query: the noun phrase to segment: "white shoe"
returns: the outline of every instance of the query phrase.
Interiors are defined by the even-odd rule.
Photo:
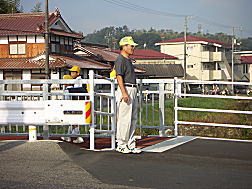
[[[73,143],[83,143],[84,141],[82,137],[79,137],[75,140],[73,140]]]
[[[142,152],[141,149],[137,148],[132,148],[134,149],[130,149],[131,152],[135,154],[141,153]]]
[[[118,146],[116,149],[116,151],[124,154],[127,154],[132,152],[129,148],[125,146],[126,147],[122,147]]]
[[[61,139],[67,142],[71,142],[71,138],[69,137],[61,137]]]

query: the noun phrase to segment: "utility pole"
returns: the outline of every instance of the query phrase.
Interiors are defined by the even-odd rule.
[[[184,25],[184,80],[186,80],[186,62],[187,50],[186,46],[187,38],[187,30],[188,18],[190,17],[186,16],[185,18]]]
[[[234,84],[233,86],[234,78],[234,44],[235,36],[234,31],[235,33],[235,27],[233,27],[232,32],[232,53],[231,62],[232,60],[231,64],[232,68],[231,71],[231,75],[232,89],[232,93],[234,93]]]
[[[45,0],[45,71],[46,79],[50,79],[49,66],[49,34],[48,19],[48,0]]]
[[[235,29],[243,30],[242,29],[242,27],[233,27],[232,30],[232,49],[231,64],[232,68],[231,71],[231,75],[232,87],[232,91],[234,94],[234,87],[233,83],[234,81],[234,47],[236,43],[235,34]]]
[[[188,26],[187,28],[188,22],[188,20],[197,17],[195,16],[185,16],[184,25],[184,78],[186,81],[186,76],[187,76],[186,72],[187,60],[186,61],[187,57],[187,32]]]
[[[187,30],[188,20],[195,17],[196,16],[185,16],[184,25],[184,80],[188,79],[187,78]],[[184,93],[186,93],[186,83],[184,83]]]

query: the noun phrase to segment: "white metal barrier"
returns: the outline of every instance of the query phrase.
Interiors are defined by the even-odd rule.
[[[90,149],[95,149],[95,145],[94,147],[95,141],[95,135],[96,133],[102,135],[110,135],[111,137],[111,149],[115,149],[115,145],[116,123],[116,109],[115,88],[115,83],[114,79],[112,79],[102,76],[96,74],[92,71],[89,72],[90,84],[90,99],[92,108],[92,121],[90,131]],[[104,93],[98,91],[95,87],[97,85],[109,85],[110,87],[110,92]],[[106,99],[104,100],[107,101],[107,108],[105,109],[103,108],[103,104],[102,99]],[[104,116],[108,117],[107,118],[107,122],[104,126],[103,121]],[[99,115],[99,124],[97,121]],[[100,98],[99,102],[98,98]],[[98,109],[99,106],[99,111]]]
[[[145,129],[154,129],[158,130],[158,135],[161,136],[165,136],[165,130],[170,129],[174,129],[174,125],[167,125],[166,122],[166,118],[171,115],[168,115],[166,112],[165,102],[168,100],[172,100],[173,98],[173,88],[174,90],[173,83],[174,85],[173,79],[138,79],[137,82],[139,86],[139,94],[138,92],[139,100],[139,122],[138,126],[140,129],[141,136],[142,134],[142,130]],[[158,106],[158,110],[154,107],[157,105]],[[168,95],[171,97],[167,98],[167,96]]]
[[[115,82],[113,79],[108,78],[95,74],[92,70],[89,73],[89,79],[83,79],[82,81],[70,80],[14,80],[8,81],[4,80],[0,80],[0,85],[13,84],[39,84],[43,85],[43,91],[0,91],[0,103],[0,109],[5,109],[3,103],[8,104],[9,101],[16,101],[12,105],[23,102],[23,107],[28,107],[32,105],[38,108],[45,102],[52,102],[57,99],[55,106],[59,105],[57,101],[64,102],[64,96],[84,96],[86,100],[91,102],[91,115],[92,119],[90,124],[85,124],[85,120],[80,120],[80,126],[84,126],[84,133],[75,136],[86,136],[90,138],[90,149],[95,150],[95,137],[111,137],[111,149],[115,148],[116,117]],[[199,94],[192,94],[187,91],[183,91],[181,87],[189,84],[206,85],[226,85],[224,86],[239,85],[252,86],[251,83],[238,82],[230,83],[232,82],[209,81],[180,80],[176,79],[147,79],[137,80],[139,87],[138,98],[139,96],[139,116],[138,127],[142,136],[143,129],[153,129],[158,130],[158,136],[166,136],[166,129],[173,130],[173,136],[179,136],[178,129],[179,125],[198,125],[211,126],[230,127],[252,129],[250,125],[236,125],[216,123],[211,123],[193,122],[189,120],[178,120],[178,111],[192,111],[209,112],[230,113],[252,115],[252,111],[246,111],[211,109],[183,107],[178,107],[178,100],[184,97],[217,98],[222,98],[242,100],[252,100],[251,96],[223,95],[206,95],[204,91]],[[56,119],[52,118],[49,120],[54,120],[55,124],[47,122],[38,129],[38,134],[45,136],[71,136],[66,134],[64,125],[69,124],[75,124],[71,119],[67,121],[59,118]],[[51,85],[76,84],[75,83],[90,84],[90,93],[66,93],[66,91],[49,91]],[[0,135],[9,134],[17,135],[19,130],[17,124],[21,124],[21,135],[27,131],[26,123],[11,121],[9,119],[1,129]],[[173,102],[174,117],[169,119],[172,120],[171,124],[167,124],[167,117],[172,115],[167,113],[166,101]],[[66,105],[69,101],[70,105],[86,107],[81,105],[81,101],[76,101],[77,105],[70,100],[66,100]],[[69,109],[67,113],[78,113],[76,109]],[[55,133],[49,131],[49,126],[55,130]],[[16,132],[11,132],[13,126]],[[156,87],[151,89],[151,85]],[[24,119],[21,114],[20,119]],[[59,131],[62,127],[64,131]],[[60,107],[51,109],[59,109]],[[6,108],[11,110],[11,107]],[[14,123],[14,126],[9,125]],[[62,108],[60,111],[64,111]],[[88,130],[86,133],[86,127]]]
[[[35,125],[38,127],[43,127],[37,129],[38,135],[47,138],[50,136],[72,136],[70,137],[86,136],[90,138],[90,149],[95,150],[95,137],[104,137],[111,136],[111,148],[115,149],[115,129],[116,125],[115,112],[115,85],[114,80],[94,74],[93,70],[90,70],[89,75],[89,79],[83,79],[82,81],[74,80],[0,80],[0,86],[3,90],[3,85],[14,84],[31,84],[42,85],[43,91],[8,91],[0,90],[0,125],[1,129],[0,135],[28,135],[28,125]],[[77,84],[89,84],[90,89],[90,93],[68,93],[62,90],[54,91],[50,91],[50,86],[54,84],[58,85],[71,84]],[[89,128],[88,133],[86,133],[75,135],[66,134],[64,126],[68,126],[69,125],[77,125],[87,127]],[[106,111],[97,111],[97,97],[101,96],[108,100]],[[105,85],[110,85],[109,93],[102,93],[96,92],[96,84]],[[99,123],[95,122],[97,115],[107,116],[107,124],[99,128]],[[73,97],[76,96],[78,97],[83,96],[87,100],[63,100],[67,96]],[[86,111],[90,112],[91,120],[87,122]],[[63,128],[61,134],[57,131]],[[87,107],[90,107],[91,111],[87,111]],[[51,131],[55,129],[54,133],[49,131],[51,126]],[[23,132],[19,133],[21,126]]]
[[[197,108],[179,107],[178,104],[178,99],[182,97],[193,97],[206,98],[225,99],[246,100],[252,100],[252,96],[240,96],[233,93],[229,95],[228,96],[219,94],[220,95],[206,95],[202,93],[203,94],[189,94],[185,92],[179,92],[176,88],[177,86],[182,85],[194,84],[203,85],[219,85],[232,86],[236,85],[241,86],[251,86],[252,88],[252,83],[242,82],[234,82],[212,81],[208,81],[188,80],[184,80],[174,79],[174,88],[175,86],[174,92],[175,90],[174,97],[174,106],[175,116],[174,120],[175,130],[175,136],[179,135],[178,134],[178,125],[188,125],[209,126],[218,127],[235,128],[252,129],[252,125],[241,125],[233,124],[215,123],[199,122],[185,121],[180,121],[178,118],[178,111],[189,111],[206,112],[227,113],[232,114],[236,114],[251,115],[252,111],[245,111],[231,110],[217,109]]]
[[[54,125],[58,124],[67,125],[73,124],[77,125],[86,124],[90,124],[87,119],[86,110],[90,103],[90,101],[78,101],[56,100],[48,100],[44,101],[0,101],[0,125],[6,125],[10,123],[16,124],[27,125],[39,125],[50,124]]]

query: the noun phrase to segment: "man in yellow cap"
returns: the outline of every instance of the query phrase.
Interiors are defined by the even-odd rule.
[[[121,39],[119,43],[121,52],[116,61],[115,62],[115,68],[117,81],[119,86],[116,92],[117,106],[117,134],[116,132],[117,151],[123,153],[140,153],[141,151],[136,148],[134,137],[134,133],[136,128],[137,116],[137,91],[136,76],[134,71],[134,67],[130,58],[134,51],[134,47],[138,45],[136,44],[131,36],[128,36]]]

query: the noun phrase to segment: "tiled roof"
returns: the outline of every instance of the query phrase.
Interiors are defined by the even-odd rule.
[[[139,68],[146,70],[146,72],[142,74],[145,75],[152,77],[163,78],[183,77],[184,72],[182,65],[178,64],[133,64]]]
[[[45,68],[45,61],[43,60],[36,61],[32,61],[32,59],[26,58],[0,58],[0,69],[38,69]],[[50,61],[49,64],[50,68],[65,67],[66,65],[67,64],[63,61],[59,59],[54,60],[56,61]]]
[[[131,58],[136,59],[177,59],[177,57],[176,57],[162,53],[154,50],[146,49],[136,49],[135,48],[133,56],[132,54],[131,57]]]
[[[81,38],[84,36],[81,34],[73,32],[71,33],[59,30],[54,29],[50,29],[50,33],[54,33],[53,34],[65,36],[77,38]]]
[[[19,13],[15,14],[0,14],[0,35],[21,35],[32,34],[41,33],[40,28],[44,22],[44,14],[42,13]]]
[[[49,64],[50,68],[53,68],[78,66],[85,69],[107,70],[111,68],[110,65],[102,63],[86,58],[75,55],[68,55],[63,56],[57,55],[51,55],[49,56],[56,60],[50,60]],[[36,61],[31,58],[0,58],[0,69],[38,69],[45,68],[45,61],[44,59],[36,60]]]
[[[108,48],[110,47],[106,44],[95,43],[81,42],[81,46],[86,47],[86,46],[93,47],[98,48],[96,47],[101,48]]]
[[[106,61],[112,62],[116,60],[118,56],[118,53],[112,52],[111,50],[104,48],[92,47],[88,46],[84,46],[78,47],[79,46],[75,47],[75,50],[80,50],[92,56],[92,55],[98,58],[99,59]]]
[[[241,63],[248,63],[252,64],[252,56],[241,56]]]
[[[213,43],[221,45],[228,47],[232,46],[230,45],[232,44],[222,42],[217,40],[213,40],[211,39],[198,37],[192,36],[187,36],[187,38],[186,38],[188,42],[192,42],[201,41],[211,43]],[[182,38],[177,38],[169,40],[163,41],[156,43],[156,44],[160,45],[166,43],[173,43],[184,42],[184,37],[180,37]]]
[[[133,59],[155,59],[153,60],[158,59],[178,59],[178,58],[173,56],[162,53],[158,51],[147,49],[135,49],[134,52],[134,54],[130,56]],[[119,49],[114,52],[120,53]]]
[[[5,14],[0,14],[0,35],[29,35],[40,34],[45,32],[44,27],[45,29],[45,15],[42,11],[37,13],[25,13]],[[59,11],[55,11],[57,12],[50,12],[49,15],[49,26],[53,24],[57,19],[61,17]],[[83,34],[78,34],[73,32],[72,34],[79,38],[82,38]],[[58,31],[52,30],[52,34],[53,33]],[[61,31],[64,32],[60,34],[66,33],[67,32]]]
[[[64,60],[67,65],[70,66],[79,66],[80,68],[91,69],[100,69],[102,70],[111,69],[111,66],[107,64],[103,63],[90,59],[89,58],[76,55],[50,55],[54,58],[56,58]]]

